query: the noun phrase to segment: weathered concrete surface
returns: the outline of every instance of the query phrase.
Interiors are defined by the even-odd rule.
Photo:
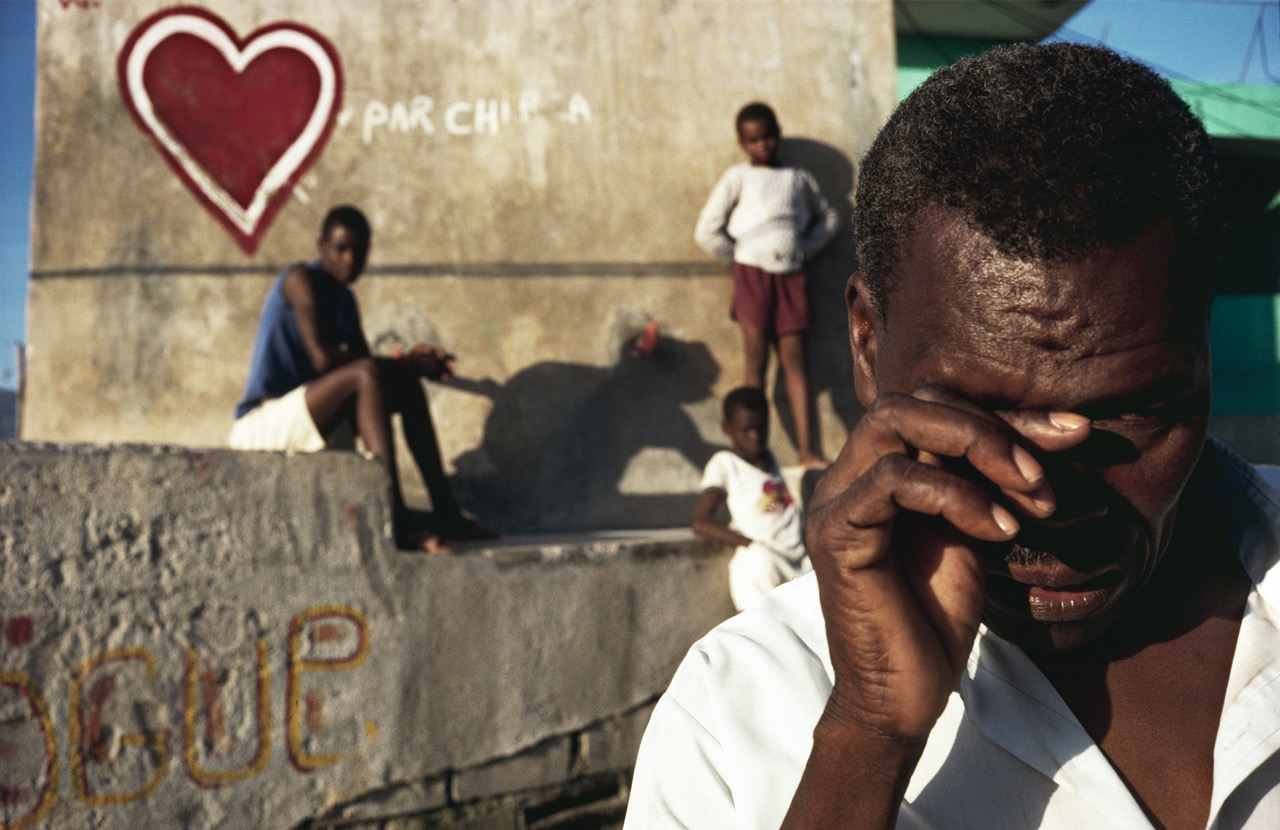
[[[294,456],[138,447],[69,447],[0,443],[0,777],[8,826],[104,827],[286,827],[377,795],[390,813],[424,810],[524,789],[625,770],[650,705],[690,643],[730,612],[724,553],[677,531],[571,539],[521,540],[452,558],[396,552],[389,542],[386,472],[376,463],[345,452]]]
[[[656,526],[683,522],[708,447],[721,442],[717,402],[741,377],[740,336],[727,314],[730,280],[690,240],[695,217],[719,173],[741,156],[733,137],[732,114],[745,101],[762,97],[777,105],[787,137],[783,153],[811,169],[846,219],[857,159],[895,102],[892,16],[889,0],[687,0],[626,3],[508,0],[495,4],[374,0],[365,3],[229,0],[208,5],[239,38],[278,21],[305,26],[340,56],[344,95],[329,140],[249,253],[180,179],[130,113],[117,82],[117,62],[148,16],[169,7],[158,0],[75,3],[41,0],[38,15],[37,127],[25,439],[61,441],[139,441],[219,446],[244,380],[257,315],[271,279],[288,262],[311,255],[320,217],[330,204],[353,201],[367,209],[375,229],[369,276],[357,287],[371,341],[380,351],[421,340],[440,343],[460,356],[463,382],[431,388],[448,466],[456,470],[469,507],[503,530]],[[809,343],[822,449],[834,455],[856,417],[841,290],[853,264],[849,230],[813,266],[814,323]],[[672,337],[670,358],[638,370],[621,354],[650,318]],[[785,408],[772,443],[785,464],[793,458]],[[546,470],[546,460],[566,457],[566,443],[591,462]],[[572,511],[558,495],[568,487],[582,497]]]

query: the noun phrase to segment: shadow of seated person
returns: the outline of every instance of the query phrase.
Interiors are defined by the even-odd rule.
[[[481,506],[484,513],[503,533],[676,526],[683,523],[696,499],[697,474],[716,447],[706,441],[683,406],[708,398],[721,371],[705,344],[663,336],[652,354],[632,355],[628,344],[621,348],[616,364],[605,367],[551,360],[533,364],[502,383],[453,377],[447,384],[453,388],[486,396],[493,401],[480,446],[455,458],[454,484],[463,500]],[[651,477],[645,493],[626,493],[619,487],[638,454],[653,449],[674,451],[688,468],[673,470],[660,463],[645,468]]]

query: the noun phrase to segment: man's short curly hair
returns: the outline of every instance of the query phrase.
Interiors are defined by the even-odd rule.
[[[923,209],[935,205],[959,211],[971,228],[990,237],[1004,255],[1043,261],[1069,261],[1102,246],[1124,245],[1159,223],[1171,224],[1179,281],[1209,296],[1222,245],[1222,207],[1214,155],[1204,127],[1164,80],[1147,68],[1104,49],[1067,43],[1001,47],[939,70],[898,106],[864,158],[855,197],[854,220],[858,258],[870,305],[884,318],[896,269]]]

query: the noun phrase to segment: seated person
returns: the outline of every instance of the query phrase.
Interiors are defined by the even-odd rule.
[[[350,287],[362,274],[370,248],[371,230],[365,216],[353,206],[332,208],[322,222],[318,261],[290,265],[276,280],[263,307],[244,396],[237,406],[229,443],[235,449],[313,452],[323,449],[337,425],[350,418],[366,449],[386,464],[391,472],[397,540],[401,547],[448,553],[448,540],[486,536],[486,531],[460,511],[443,469],[436,436],[421,379],[439,380],[453,373],[454,358],[437,347],[417,346],[409,354],[393,357],[372,357],[363,331],[356,299]],[[400,493],[390,421],[392,412],[401,413],[406,441],[427,487],[434,508],[430,527],[413,525]]]
[[[691,527],[696,534],[738,546],[729,568],[731,598],[739,611],[772,589],[812,569],[804,547],[800,514],[768,446],[769,416],[767,399],[759,388],[745,386],[733,390],[724,399],[722,428],[731,441],[732,451],[718,451],[706,465]],[[717,510],[727,503],[731,522],[728,527],[716,520]]]

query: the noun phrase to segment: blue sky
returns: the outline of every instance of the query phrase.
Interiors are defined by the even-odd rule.
[[[1280,85],[1280,0],[1095,0],[1066,22],[1054,38],[1105,45],[1144,61],[1166,75],[1204,81]],[[16,381],[13,343],[25,340],[24,323],[29,257],[29,224],[33,134],[35,46],[35,0],[0,0],[0,83],[4,104],[0,125],[0,388],[13,388]]]
[[[1104,45],[1142,61],[1168,77],[1208,82],[1230,82],[1263,85],[1280,85],[1280,0],[1094,0],[1068,20],[1051,39]]]
[[[14,343],[24,340],[24,320],[27,277],[29,266],[29,224],[32,162],[35,54],[35,0],[0,0],[0,88],[4,107],[0,111],[0,387],[11,389],[16,385]]]

